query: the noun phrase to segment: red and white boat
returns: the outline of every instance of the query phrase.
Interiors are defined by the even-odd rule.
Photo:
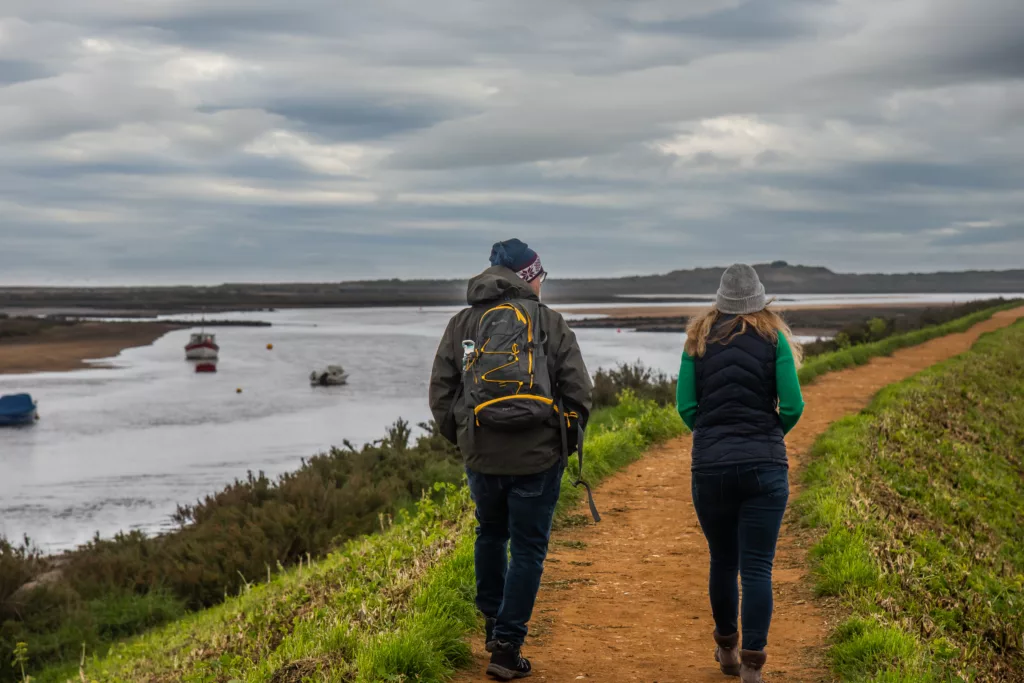
[[[216,338],[214,334],[202,332],[192,334],[189,343],[185,346],[186,360],[217,360],[219,353],[219,347],[216,342]]]

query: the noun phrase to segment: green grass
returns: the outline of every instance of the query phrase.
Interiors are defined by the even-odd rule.
[[[465,488],[439,484],[433,500],[425,496],[412,515],[401,515],[393,525],[382,519],[385,531],[349,543],[323,560],[290,570],[217,606],[200,612],[113,647],[104,657],[88,657],[83,673],[88,681],[180,681],[188,683],[239,681],[261,681],[350,680],[362,650],[375,634],[390,631],[407,613],[423,579],[439,564],[449,561],[460,540],[469,533],[471,504]],[[77,664],[43,670],[32,678],[38,683],[80,679]]]
[[[921,344],[929,340],[955,333],[963,332],[976,324],[992,317],[995,313],[1022,306],[1020,301],[1016,301],[972,314],[944,324],[927,327],[903,334],[895,335],[876,342],[852,346],[848,348],[822,354],[809,358],[799,371],[799,377],[802,384],[809,384],[823,374],[864,364],[876,357],[890,355],[900,349]]]
[[[806,523],[821,530],[821,537],[810,554],[818,594],[837,596],[852,614],[835,632],[829,654],[833,668],[843,681],[940,682],[1024,681],[1024,484],[1024,320],[1007,329],[983,336],[971,351],[882,391],[864,413],[835,423],[815,444],[796,508]]]
[[[105,656],[88,656],[80,673],[78,664],[46,668],[32,678],[38,683],[60,683],[85,680],[118,683],[133,681],[199,683],[286,683],[296,681],[440,681],[470,656],[463,635],[479,626],[474,600],[471,502],[466,487],[440,486],[432,497],[425,497],[412,513],[403,515],[379,534],[352,541],[333,554],[299,569],[292,569],[225,602],[114,646]],[[626,393],[618,406],[595,413],[588,438],[585,467],[586,478],[594,484],[624,465],[639,458],[650,444],[681,434],[684,428],[675,411]],[[565,480],[558,515],[564,519],[582,494]]]

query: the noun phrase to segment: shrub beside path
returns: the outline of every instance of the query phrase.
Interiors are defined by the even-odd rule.
[[[706,590],[708,550],[692,507],[690,489],[690,436],[654,448],[642,459],[607,480],[599,489],[597,500],[606,519],[601,523],[556,530],[525,653],[534,663],[534,680],[669,683],[720,683],[725,680],[713,660],[712,622]],[[879,390],[943,360],[967,351],[981,334],[1010,325],[1024,314],[1024,307],[999,313],[963,333],[949,335],[872,360],[868,364],[822,376],[804,389],[807,408],[800,424],[788,437],[792,471],[796,473],[813,443],[834,421],[864,409]],[[829,623],[807,580],[807,538],[789,518],[782,531],[775,571],[776,601],[765,672],[769,682],[806,683],[832,680],[824,661]],[[482,674],[487,662],[480,636],[473,634],[473,668],[455,677],[462,683],[490,680]],[[792,476],[791,502],[799,494],[798,476]]]

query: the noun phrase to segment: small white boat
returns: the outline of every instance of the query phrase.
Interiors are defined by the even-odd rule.
[[[216,338],[214,334],[200,332],[191,334],[189,343],[185,346],[186,360],[202,360],[206,361],[218,359],[219,351],[219,347],[216,342]]]
[[[334,365],[330,365],[324,370],[316,370],[311,373],[310,378],[311,385],[316,386],[339,386],[347,384],[348,375],[341,366]]]

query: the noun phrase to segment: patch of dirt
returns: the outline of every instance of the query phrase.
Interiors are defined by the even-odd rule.
[[[688,436],[654,448],[642,459],[606,481],[597,492],[597,502],[603,510],[621,510],[600,524],[562,529],[551,547],[552,564],[548,564],[524,654],[534,662],[534,680],[563,681],[721,683],[724,679],[713,659],[713,625],[707,593],[709,555],[690,498],[690,440]],[[825,375],[804,389],[807,406],[801,423],[787,438],[793,472],[798,472],[811,445],[832,422],[864,408],[881,388],[969,349],[982,333],[1005,327],[1024,315],[1024,308],[1004,312],[962,334],[951,335],[874,360],[864,366]],[[836,613],[834,606],[814,598],[807,576],[808,535],[787,520],[780,539],[775,571],[775,612],[769,641],[766,679],[778,683],[808,683],[832,680],[823,663],[826,640]],[[463,683],[489,680],[483,673],[487,660],[481,636],[473,638],[474,668],[455,677]],[[792,498],[799,494],[798,476],[793,476]]]

